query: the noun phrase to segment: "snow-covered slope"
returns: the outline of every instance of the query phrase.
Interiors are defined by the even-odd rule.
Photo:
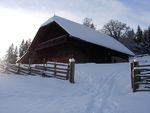
[[[150,109],[149,107],[150,103],[150,92],[139,92],[133,93],[131,89],[130,80],[130,69],[128,63],[122,63],[120,64],[80,64],[76,65],[76,71],[75,78],[76,82],[75,84],[71,84],[67,81],[60,80],[52,78],[44,78],[37,76],[28,76],[14,75],[4,74],[0,73],[0,113],[149,113]]]

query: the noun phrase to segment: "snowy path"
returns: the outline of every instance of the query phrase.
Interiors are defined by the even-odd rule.
[[[56,79],[44,78],[36,76],[24,76],[14,75],[0,74],[0,113],[149,113],[150,109],[149,107],[150,103],[150,96],[149,92],[142,92],[132,93],[131,89],[130,80],[130,73],[129,64],[125,63],[126,64],[81,64],[76,65],[76,73],[75,78],[76,82],[75,84],[71,84],[67,81],[60,80]]]
[[[87,109],[85,113],[110,113],[110,111],[114,110],[117,106],[115,101],[111,101],[111,95],[113,92],[113,88],[115,84],[116,81],[121,74],[122,76],[123,70],[124,72],[124,67],[118,68],[118,67],[116,68],[110,69],[108,70],[112,70],[111,71],[107,73],[108,72],[103,72],[103,76],[100,76],[100,79],[102,80],[98,80],[97,83],[95,81],[96,85],[96,88],[95,86],[93,87],[95,90],[93,94],[91,96],[91,102],[90,100],[88,107],[87,105]],[[101,72],[102,67],[99,69]],[[107,69],[103,70],[106,71],[106,70]],[[92,71],[91,69],[90,71]]]
[[[87,106],[86,112],[84,113],[136,113],[139,111],[140,111],[143,113],[148,113],[149,109],[148,104],[150,104],[150,102],[149,102],[150,98],[149,92],[142,92],[132,93],[130,82],[130,65],[128,64],[122,65],[124,64],[117,64],[116,67],[113,63],[112,65],[107,64],[105,65],[100,65],[95,67],[89,70],[85,70],[83,66],[79,68],[84,70],[84,74],[82,72],[82,75],[93,75],[92,76],[87,78],[89,79],[85,81],[90,84],[90,86],[93,90],[94,88],[94,92],[92,89],[91,97],[88,99],[90,100]],[[149,100],[145,101],[146,98],[149,98],[149,99]],[[131,105],[131,109],[129,106],[127,105]],[[142,105],[141,101],[142,103],[143,101],[143,107]],[[86,77],[84,76],[83,76],[84,78],[83,79]],[[131,95],[132,98],[130,98]]]

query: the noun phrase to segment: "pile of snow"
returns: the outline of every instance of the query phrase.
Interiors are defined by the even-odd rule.
[[[117,64],[77,64],[75,74],[75,84],[70,84],[69,81],[66,81],[53,78],[44,78],[37,76],[27,76],[11,74],[4,74],[0,73],[0,113],[149,113],[150,109],[149,107],[150,103],[150,92],[139,92],[133,93],[131,88],[130,79],[130,67],[129,63],[119,63]]]

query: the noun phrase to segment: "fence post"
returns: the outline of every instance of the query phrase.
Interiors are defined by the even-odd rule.
[[[66,80],[70,79],[69,78],[70,66],[70,64],[68,62],[67,71]]]
[[[44,68],[42,72],[42,76],[45,77],[46,75],[45,73],[46,69],[46,65],[45,67],[46,63],[46,59],[44,57],[43,59],[43,66]]]
[[[44,57],[43,62],[44,71],[46,71],[46,57],[45,59]]]
[[[20,64],[19,62],[18,67],[17,74],[21,73],[20,72]]]
[[[71,59],[69,59],[70,70],[70,74],[69,79],[70,83],[75,83],[74,80],[75,68],[75,59],[73,58]]]
[[[131,67],[131,85],[133,89],[133,83],[134,85],[133,81],[134,83],[133,79],[134,71],[134,63],[132,61],[130,65]]]
[[[5,72],[9,71],[8,70],[8,62],[5,67]]]
[[[29,73],[27,74],[31,74],[31,68],[30,64],[31,62],[31,58],[29,56],[29,65],[28,69]]]
[[[137,91],[135,90],[139,88],[139,84],[135,83],[138,81],[137,74],[139,73],[137,69],[133,69],[133,92]],[[134,61],[133,64],[133,68],[136,67],[138,67],[139,63],[136,61]]]
[[[56,65],[57,65],[55,61],[54,66],[54,75],[56,78]]]

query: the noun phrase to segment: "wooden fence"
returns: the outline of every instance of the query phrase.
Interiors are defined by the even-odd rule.
[[[131,83],[133,91],[133,92],[140,91],[150,91],[150,65],[139,65],[139,62],[135,61],[131,63]]]
[[[74,59],[70,59],[68,65],[67,63],[51,62],[47,62],[47,64],[39,64],[29,65],[31,64],[27,65],[17,64],[18,65],[14,64],[7,64],[5,70],[6,71],[11,72],[17,74],[36,75],[40,75],[44,77],[54,77],[59,79],[68,80],[71,82],[69,83],[74,83],[74,79],[75,67],[75,61]]]
[[[0,71],[3,71],[5,68],[6,67],[2,64],[0,64]]]

